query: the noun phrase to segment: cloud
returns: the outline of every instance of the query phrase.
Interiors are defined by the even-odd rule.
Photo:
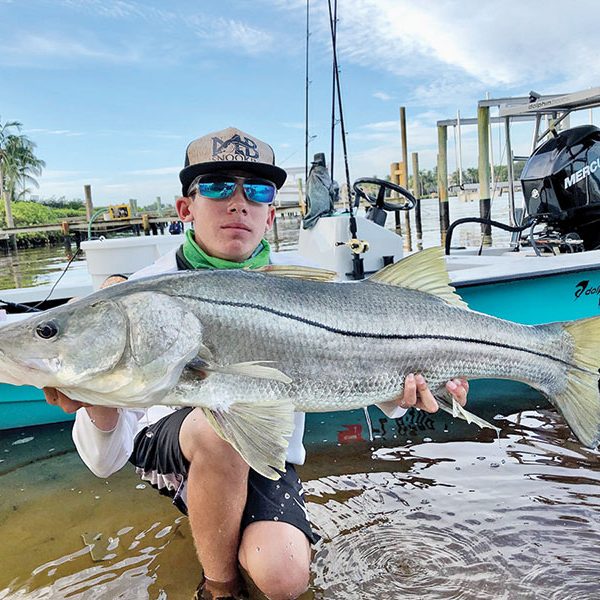
[[[599,14],[597,0],[580,0],[575,10],[564,11],[564,2],[557,0],[546,0],[541,11],[539,3],[505,0],[501,3],[481,2],[477,0],[427,0],[417,3],[411,0],[354,0],[340,3],[337,41],[341,67],[347,61],[365,67],[387,71],[403,78],[424,81],[446,77],[448,81],[472,81],[484,86],[523,86],[553,82],[576,83],[578,88],[596,85],[600,75],[600,62],[595,60],[600,46],[597,30],[597,19],[589,17]],[[330,43],[327,3],[312,8],[313,40],[325,47]],[[305,0],[270,0],[280,10],[295,9],[299,19],[305,10]],[[368,22],[368,34],[364,29]]]
[[[297,121],[299,122],[283,122],[282,121],[281,126],[288,128],[300,130],[304,130],[305,128],[305,123],[303,122]]]
[[[372,96],[383,101],[388,101],[392,99],[392,96],[384,92],[378,91],[372,94]]]
[[[159,195],[165,204],[171,203],[181,192],[176,178],[171,175],[152,177],[146,177],[132,178],[123,174],[90,177],[84,173],[76,174],[68,174],[63,178],[48,178],[45,171],[44,177],[39,178],[40,188],[37,194],[43,198],[53,197],[82,198],[84,184],[92,185],[92,198],[95,206],[104,206],[121,202],[126,202],[133,197],[142,205],[154,201]]]
[[[82,171],[68,170],[62,170],[44,169],[42,176],[38,179],[41,181],[54,180],[58,179],[65,180],[76,178],[80,178],[86,176],[86,172]]]
[[[230,52],[256,56],[272,50],[274,38],[268,31],[255,27],[238,20],[220,17],[207,19],[205,15],[190,15],[188,22],[196,36],[204,40],[210,40],[212,47],[224,49]]]
[[[82,59],[119,64],[139,63],[142,59],[142,54],[132,47],[110,48],[106,47],[101,44],[85,43],[59,36],[32,34],[20,34],[11,40],[4,38],[0,44],[0,63],[11,66],[39,66],[39,62],[43,61],[46,65],[56,65],[55,59],[66,60],[70,62]]]
[[[35,128],[31,129],[27,129],[26,133],[30,134],[34,133],[36,134],[51,135],[58,135],[70,137],[73,137],[85,135],[85,132],[79,132],[68,130],[57,130],[41,128]]]
[[[130,171],[125,174],[140,176],[160,176],[167,175],[178,174],[182,167],[160,167],[158,168]]]
[[[125,0],[115,0],[108,2],[105,0],[60,0],[60,3],[65,7],[102,17],[120,20],[127,19],[134,19],[147,22],[149,21],[158,20],[164,23],[178,19],[180,18],[173,12],[155,8],[146,3],[142,4]]]

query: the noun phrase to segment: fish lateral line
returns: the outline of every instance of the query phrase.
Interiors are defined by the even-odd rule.
[[[182,295],[183,298],[215,305],[223,305],[236,308],[246,308],[253,309],[285,318],[322,329],[341,336],[382,340],[439,340],[478,344],[486,346],[522,352],[550,360],[585,373],[595,373],[595,371],[585,369],[576,364],[561,359],[553,355],[504,343],[481,339],[452,336],[425,334],[399,334],[371,333],[345,330],[333,327],[317,321],[261,305],[248,302],[239,302],[224,300],[216,300],[195,296]]]

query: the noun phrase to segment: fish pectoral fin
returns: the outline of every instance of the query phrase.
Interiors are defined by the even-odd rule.
[[[474,424],[481,428],[489,428],[494,430],[498,433],[500,429],[487,421],[468,411],[457,402],[455,398],[450,395],[445,389],[443,392],[436,393],[435,397],[438,402],[439,408],[450,414],[455,418],[459,418],[464,420],[470,424]]]
[[[286,452],[288,445],[288,437],[292,435],[294,428],[294,406],[288,401],[274,400],[262,403],[237,403],[224,410],[214,410],[203,408],[206,418],[219,436],[233,446],[251,468],[268,479],[277,480],[285,469]]]
[[[265,274],[291,278],[322,282],[330,282],[336,280],[338,274],[334,271],[318,268],[300,266],[286,265],[268,265],[253,269],[247,269],[256,272],[260,272]]]
[[[248,361],[215,367],[213,366],[212,370],[226,374],[232,374],[262,379],[268,379],[277,381],[288,384],[292,382],[291,378],[281,371],[273,367],[264,366],[265,363],[276,361]]]
[[[276,361],[251,361],[221,365],[217,364],[205,350],[205,345],[199,354],[186,365],[188,369],[205,374],[211,372],[237,375],[261,379],[268,379],[277,381],[288,384],[292,382],[291,378],[281,371],[273,367],[265,366],[265,363],[272,363]]]

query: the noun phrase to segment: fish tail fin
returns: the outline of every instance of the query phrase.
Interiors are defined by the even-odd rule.
[[[600,317],[589,318],[562,324],[563,329],[571,336],[574,348],[572,359],[572,363],[567,372],[567,386],[564,391],[552,399],[565,418],[572,431],[583,444],[589,447],[596,447],[600,440],[600,392],[599,387]]]
[[[268,479],[277,480],[285,469],[285,463],[288,444],[288,437],[292,435],[294,428],[294,410],[291,402],[279,399],[258,403],[235,403],[226,410],[203,409],[205,416],[218,435],[233,446],[251,468]]]

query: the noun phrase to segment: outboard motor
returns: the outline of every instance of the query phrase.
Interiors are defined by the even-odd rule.
[[[523,192],[529,215],[536,216],[548,223],[548,228],[558,234],[562,243],[572,247],[572,240],[582,239],[585,250],[591,250],[600,247],[600,129],[589,124],[560,132],[539,147],[531,156],[524,167],[521,177]]]

